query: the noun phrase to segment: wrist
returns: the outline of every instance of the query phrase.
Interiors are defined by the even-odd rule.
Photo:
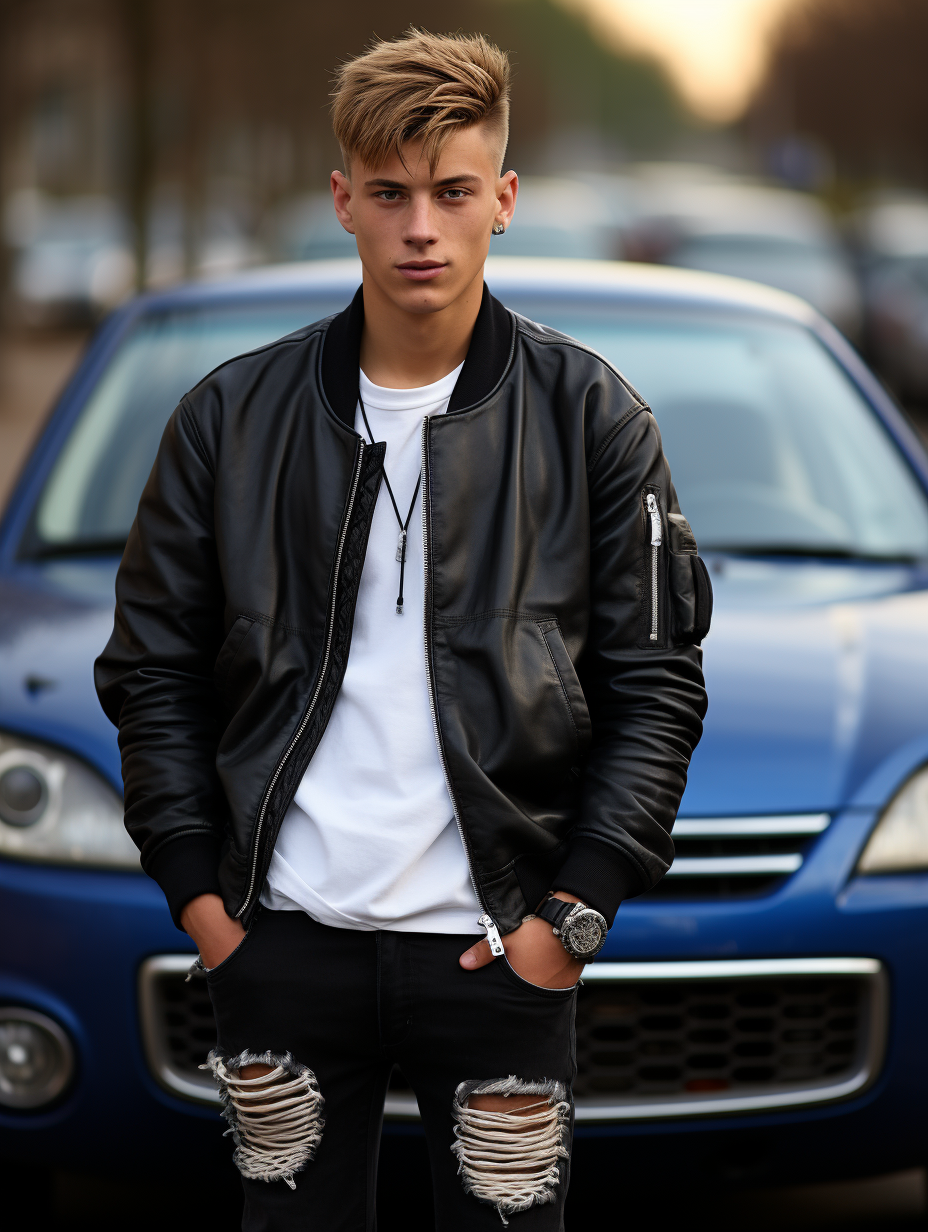
[[[203,894],[190,901],[181,913],[181,924],[196,945],[207,967],[215,964],[217,954],[222,957],[237,944],[244,932],[241,922],[228,916],[221,898],[215,894]]]
[[[606,941],[608,926],[604,917],[577,897],[566,892],[554,892],[549,894],[537,910],[536,916],[551,926],[554,934],[569,956],[579,961],[589,961],[599,953]]]
[[[192,937],[194,931],[224,919],[228,919],[221,897],[213,893],[205,893],[196,896],[187,903],[180,913],[180,922],[183,929]]]

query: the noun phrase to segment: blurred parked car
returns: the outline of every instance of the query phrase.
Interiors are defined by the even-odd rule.
[[[867,350],[875,364],[901,397],[914,401],[928,401],[928,199],[915,197],[887,197],[861,212],[857,227],[863,259]]]
[[[512,308],[568,332],[618,365],[653,404],[680,496],[714,578],[717,616],[704,650],[710,709],[675,829],[677,860],[655,891],[623,904],[604,951],[585,973],[576,1022],[578,1157],[601,1158],[608,1183],[657,1170],[661,1176],[780,1181],[862,1176],[926,1163],[928,965],[928,457],[878,383],[837,332],[804,303],[771,290],[706,274],[608,263],[500,260],[488,264],[488,284]],[[320,262],[142,297],[115,313],[97,336],[31,456],[0,527],[0,1154],[49,1167],[105,1164],[110,1173],[141,1157],[150,1167],[198,1169],[224,1151],[214,1085],[199,1067],[216,1036],[205,980],[185,980],[195,948],[172,924],[159,888],[144,876],[123,829],[117,739],[93,696],[92,663],[112,629],[114,572],[164,425],[179,397],[217,363],[344,307],[360,278],[357,262]],[[388,1131],[416,1132],[416,1097],[397,1072],[387,1098]]]
[[[537,177],[521,177],[519,185],[517,212],[507,232],[493,241],[492,253],[506,257],[542,257],[606,259],[621,257],[621,229],[628,216],[616,194],[606,192],[602,177],[591,177],[586,181]]]
[[[589,176],[581,181],[539,177],[520,177],[517,215],[504,236],[494,237],[492,251],[502,256],[607,259],[621,256],[621,233],[632,215],[621,177]],[[330,259],[356,256],[355,238],[342,227],[333,212],[330,193],[313,193],[282,204],[271,221],[272,249],[280,259],[288,261]]]
[[[354,236],[344,230],[333,211],[331,192],[317,192],[288,200],[277,209],[270,223],[271,249],[277,259],[284,261],[320,260],[357,257],[357,249]]]
[[[823,207],[808,194],[756,185],[704,172],[669,168],[644,169],[640,174],[640,215],[626,237],[626,256],[749,279],[796,294],[814,306],[850,338],[857,339],[861,325],[861,299],[853,265]]]
[[[13,251],[12,288],[16,313],[29,324],[85,323],[94,320],[129,296],[134,283],[135,263],[124,217],[113,201],[100,197],[77,197],[55,200],[35,192],[19,192],[7,204],[5,211],[5,236]]]

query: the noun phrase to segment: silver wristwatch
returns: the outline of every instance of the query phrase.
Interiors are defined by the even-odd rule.
[[[608,927],[605,919],[599,912],[583,903],[571,903],[549,896],[534,914],[552,924],[553,931],[571,957],[581,961],[589,961],[599,953],[606,941]]]

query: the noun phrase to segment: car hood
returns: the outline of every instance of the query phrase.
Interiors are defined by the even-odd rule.
[[[718,557],[710,560],[716,599],[712,630],[703,647],[709,706],[703,738],[694,756],[680,815],[698,816],[833,811],[847,803],[859,786],[884,759],[918,735],[928,732],[928,596],[924,574],[903,566],[748,560]]]
[[[68,748],[98,768],[120,792],[122,785],[115,729],[103,713],[93,689],[93,663],[112,633],[116,561],[71,561],[18,567],[0,578],[0,727]]]
[[[781,562],[709,557],[717,603],[712,630],[703,647],[709,703],[704,736],[693,758],[681,815],[698,816],[830,811],[840,808],[881,762],[928,727],[928,578],[902,566]],[[118,789],[121,785],[116,733],[99,706],[93,687],[93,662],[112,632],[114,561],[71,561],[21,568],[0,579],[0,727],[66,747],[95,765]]]

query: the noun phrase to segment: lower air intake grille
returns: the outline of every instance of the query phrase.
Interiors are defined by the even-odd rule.
[[[844,1098],[865,1088],[878,1072],[886,1030],[886,986],[879,962],[867,959],[777,959],[690,963],[594,963],[587,969],[577,1002],[577,1075],[574,1088],[578,1121],[649,1119],[796,1106]],[[162,956],[143,963],[139,987],[143,1035],[149,1067],[164,1087],[185,1098],[218,1103],[211,1076],[198,1069],[217,1038],[205,979],[198,976],[185,983],[189,956]],[[414,1095],[395,1070],[387,1103],[387,1116],[411,1118],[417,1115]]]
[[[148,959],[142,964],[139,981],[139,1002],[143,1044],[149,1067],[160,1083],[175,1094],[195,1100],[218,1103],[218,1093],[211,1075],[199,1069],[211,1048],[215,1046],[217,1036],[212,1006],[205,979],[198,973],[186,980],[195,956],[189,955],[165,955]]]
[[[641,1097],[699,1092],[734,1091],[748,1087],[831,1081],[852,1071],[859,1062],[863,1030],[866,1026],[866,987],[859,979],[777,979],[750,983],[690,983],[593,985],[579,1001],[577,1018],[578,1078],[574,1085],[575,1096],[633,1093]]]

